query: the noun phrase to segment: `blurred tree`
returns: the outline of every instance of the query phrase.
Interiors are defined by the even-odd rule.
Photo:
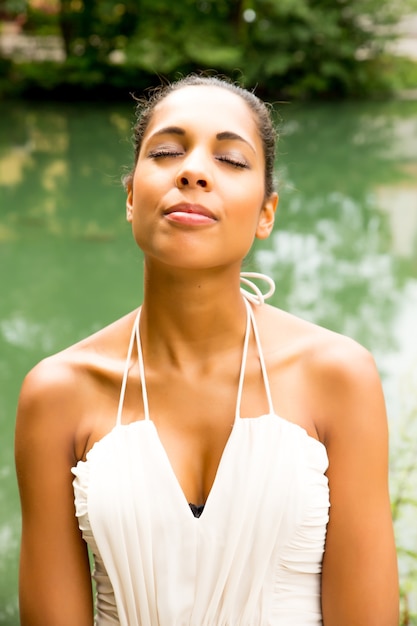
[[[334,93],[341,95],[366,91],[376,83],[381,54],[387,41],[393,36],[391,27],[409,5],[409,0],[275,0],[186,0],[172,5],[165,0],[142,0],[140,14],[135,34],[127,43],[125,50],[129,62],[149,71],[169,74],[178,69],[212,68],[229,73],[239,67],[247,85],[274,83],[276,91],[298,96],[307,94]]]
[[[340,94],[351,93],[364,88],[372,76],[374,65],[390,36],[390,26],[396,21],[399,9],[398,2],[387,0],[314,0],[258,0],[253,2],[256,19],[249,25],[250,35],[247,39],[245,54],[251,60],[249,80],[261,75],[268,81],[272,79],[281,80],[293,95],[301,95],[305,93],[336,92]]]
[[[0,4],[0,16],[3,18],[15,17],[25,12],[27,5],[27,0],[3,0]]]
[[[141,13],[135,36],[128,41],[125,51],[129,63],[140,66],[148,71],[168,74],[182,68],[213,67],[226,70],[240,62],[241,56],[238,33],[242,1],[228,2],[224,0],[184,0],[180,3],[170,3],[166,0],[141,0]]]
[[[76,57],[83,57],[91,63],[98,62],[98,63],[107,62],[109,53],[118,48],[123,47],[124,39],[130,37],[135,31],[140,11],[140,3],[136,0],[129,0],[122,2],[113,2],[109,0],[60,0],[59,17],[59,24],[67,58]]]
[[[50,84],[78,86],[91,91],[100,85],[129,90],[153,77],[163,76],[172,80],[178,73],[211,69],[228,74],[250,87],[257,85],[261,95],[297,98],[309,96],[364,96],[388,87],[386,81],[387,58],[384,53],[386,43],[394,36],[393,26],[406,11],[415,9],[417,0],[290,0],[183,0],[177,3],[170,0],[54,0],[57,14],[55,20],[62,36],[68,62],[62,67],[20,66],[12,82],[24,84],[26,73],[29,84]],[[28,2],[32,14],[46,12],[42,5]],[[15,6],[22,0],[6,0]],[[114,65],[115,56],[119,65]]]

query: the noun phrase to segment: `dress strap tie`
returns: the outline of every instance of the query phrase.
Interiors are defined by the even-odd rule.
[[[272,296],[275,291],[275,284],[272,278],[264,274],[255,272],[240,272],[240,282],[249,287],[251,292],[241,286],[240,290],[243,296],[249,301],[254,304],[260,305],[264,303],[264,301]],[[267,283],[269,287],[268,291],[264,294],[261,290],[250,278],[261,280]]]

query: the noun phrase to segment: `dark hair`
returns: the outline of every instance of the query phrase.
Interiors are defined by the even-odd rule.
[[[254,114],[264,150],[265,166],[265,196],[269,196],[275,189],[274,178],[275,147],[277,135],[270,111],[271,107],[265,103],[252,92],[245,89],[223,77],[191,74],[175,82],[162,85],[150,91],[148,95],[137,99],[136,116],[136,122],[133,128],[134,158],[135,166],[138,159],[144,135],[153,115],[156,106],[173,92],[185,87],[194,86],[206,86],[219,87],[230,91],[241,97],[247,104]],[[132,172],[123,178],[125,186],[132,178]]]

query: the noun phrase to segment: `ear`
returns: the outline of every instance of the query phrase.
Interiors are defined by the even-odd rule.
[[[275,191],[265,200],[260,213],[258,224],[255,236],[259,239],[266,239],[270,234],[272,230],[274,225],[275,215],[276,209],[278,205],[278,195]]]
[[[131,223],[133,219],[133,188],[131,184],[128,184],[127,187],[126,209],[126,218],[129,223]]]

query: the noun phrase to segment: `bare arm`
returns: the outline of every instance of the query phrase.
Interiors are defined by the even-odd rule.
[[[321,372],[321,381],[315,381],[324,393],[323,410],[323,432],[329,457],[328,473],[331,505],[322,576],[322,605],[324,626],[399,626],[398,574],[388,487],[388,435],[384,399],[378,375],[373,360],[365,350],[350,342],[343,347],[343,352],[326,364],[326,372]]]
[[[21,620],[23,626],[93,626],[93,613],[91,583],[87,551],[79,531],[75,515],[71,468],[75,462],[74,446],[76,425],[75,417],[78,408],[75,404],[67,370],[60,365],[43,363],[29,374],[24,383],[19,401],[16,429],[16,466],[22,506],[22,535],[19,588]]]

